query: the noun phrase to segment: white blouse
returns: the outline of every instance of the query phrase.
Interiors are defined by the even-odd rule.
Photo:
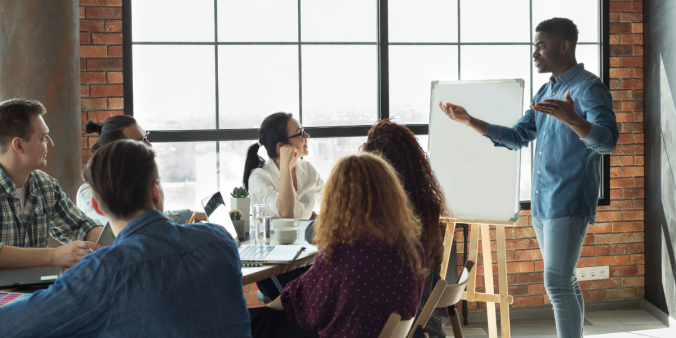
[[[299,159],[295,166],[296,171],[297,189],[295,192],[296,201],[294,213],[294,219],[309,219],[316,204],[320,204],[324,187],[324,183],[319,174],[310,163]],[[253,170],[249,178],[249,192],[253,212],[253,205],[258,204],[267,204],[271,207],[272,218],[280,218],[279,212],[277,208],[277,201],[279,196],[280,184],[280,171],[272,159],[268,159],[265,163],[262,168],[257,168]]]

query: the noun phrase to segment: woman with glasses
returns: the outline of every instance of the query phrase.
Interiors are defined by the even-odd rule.
[[[309,219],[312,215],[313,210],[320,202],[324,187],[324,183],[319,174],[309,162],[299,159],[308,155],[308,140],[310,136],[290,114],[279,112],[268,116],[263,121],[258,133],[258,141],[249,147],[244,168],[243,182],[249,192],[252,204],[268,204],[273,218]],[[278,297],[280,293],[271,278],[256,283],[259,289],[258,299],[263,302],[267,302]],[[302,268],[277,276],[278,281],[283,285],[303,274],[308,269]],[[261,146],[265,148],[269,159],[265,160],[257,154]]]
[[[98,139],[96,143],[92,145],[90,151],[95,152],[101,147],[107,144],[118,140],[127,139],[132,139],[152,147],[152,144],[148,141],[149,131],[145,131],[136,121],[133,117],[126,115],[119,115],[108,118],[102,123],[96,123],[90,120],[85,125],[85,133],[98,133]],[[92,189],[88,183],[82,184],[77,193],[77,205],[85,214],[91,218],[99,221],[104,225],[108,222],[107,218],[95,212],[91,205],[91,199],[93,195]],[[173,221],[178,224],[188,223],[192,215],[192,211],[188,209],[183,209],[179,210],[166,212]],[[195,221],[206,221],[206,215],[202,212],[195,212]]]

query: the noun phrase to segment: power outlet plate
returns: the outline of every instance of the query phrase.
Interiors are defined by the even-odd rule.
[[[576,268],[576,276],[578,281],[606,279],[609,278],[609,266],[599,266],[595,267]]]

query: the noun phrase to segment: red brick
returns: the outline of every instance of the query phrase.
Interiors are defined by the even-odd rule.
[[[629,155],[640,154],[644,154],[644,145],[640,144],[636,144],[632,145],[622,145],[622,154]]]
[[[633,134],[633,137],[634,143],[643,144],[644,142],[644,134]],[[642,157],[644,156],[635,156],[635,158]]]
[[[108,46],[108,56],[111,57],[122,57],[123,55],[123,47],[121,46]]]
[[[80,57],[84,58],[95,57],[106,57],[107,55],[107,48],[104,46],[82,45],[80,47]]]
[[[607,211],[628,210],[632,209],[632,201],[630,200],[611,200],[610,205],[604,206],[600,206],[596,209],[598,210]],[[622,170],[618,167],[611,167],[611,175],[614,169]]]
[[[610,276],[616,277],[617,276],[633,276],[637,274],[637,266],[635,265],[630,265],[626,266],[611,266],[610,269]]]
[[[535,261],[534,264],[534,271],[544,271],[544,262],[542,261]]]
[[[622,166],[633,165],[633,157],[631,156],[611,156],[610,161],[610,165],[613,166]]]
[[[633,200],[633,208],[636,209],[644,209],[644,199],[637,199]]]
[[[80,58],[80,70],[86,70],[86,59],[82,58]]]
[[[122,85],[91,85],[91,96],[96,97],[123,96],[124,90]]]
[[[103,0],[79,0],[79,5],[82,6],[103,6],[105,3],[105,1]]]
[[[86,9],[86,17],[89,19],[122,19],[122,8],[116,8],[94,7],[90,7]]]
[[[605,290],[595,290],[591,291],[584,291],[582,292],[583,296],[584,301],[597,300],[601,300],[605,299]]]
[[[624,45],[642,45],[643,43],[643,35],[641,34],[622,34],[620,38],[620,43]],[[637,65],[639,67],[643,65]]]
[[[508,294],[514,296],[524,295],[529,294],[528,289],[531,286],[527,285],[508,285]],[[499,286],[495,284],[494,288],[494,292],[495,294],[499,294]]]
[[[528,272],[532,272],[534,270],[534,266],[533,262],[510,262],[512,263],[507,263],[507,269],[508,273]],[[498,269],[494,269],[496,274]]]
[[[106,109],[107,107],[107,100],[104,98],[82,98],[81,101],[81,109],[84,110],[93,110]]]
[[[87,85],[80,85],[81,89],[81,95],[82,97],[86,97],[89,96],[89,86]]]
[[[619,12],[611,12],[609,16],[609,22],[615,22],[613,23],[619,22]]]
[[[89,141],[88,148],[90,148],[97,142],[98,138],[99,137],[87,137],[87,138]]]
[[[645,54],[643,52],[643,46],[632,46],[632,54],[637,56]]]
[[[87,31],[94,32],[99,32],[104,30],[104,21],[100,20],[91,20],[81,19],[80,22],[80,31],[83,32]]]
[[[123,73],[121,72],[108,72],[107,75],[107,83],[123,83]]]
[[[595,237],[595,244],[604,244],[621,243],[625,243],[625,234],[621,233],[610,233],[608,234],[596,234]]]
[[[589,287],[591,290],[598,289],[618,288],[621,284],[621,278],[619,277],[610,277],[612,278],[597,280],[590,280],[589,283]]]
[[[634,211],[623,211],[623,220],[644,220],[644,211],[642,210],[638,210]]]
[[[514,252],[514,260],[517,261],[535,260],[539,260],[542,259],[542,255],[540,250],[539,249],[535,249],[533,250],[518,250]]]
[[[643,265],[638,265],[638,275],[645,275],[645,265],[641,264]]]
[[[644,187],[644,177],[638,177],[634,178],[634,186],[637,187]]]
[[[622,197],[622,193],[621,189],[615,189],[610,191],[611,200],[614,199],[621,199]]]
[[[631,24],[629,23],[610,23],[609,26],[609,33],[631,33]]]
[[[634,12],[642,12],[643,7],[643,3],[638,1],[635,1],[631,3],[631,11]]]
[[[622,177],[622,168],[620,167],[611,167],[610,170],[610,176],[611,178],[615,178]],[[601,209],[604,210],[611,210],[609,209]]]
[[[108,105],[110,109],[124,109],[124,105],[123,98],[109,98],[108,101]]]
[[[534,273],[520,273],[515,275],[515,283],[520,284],[541,283],[544,281],[543,273],[541,272],[536,272]]]
[[[643,127],[644,129],[643,123],[622,123],[618,126],[620,127],[620,132],[623,133],[643,133],[644,131]],[[628,107],[629,110],[632,110],[631,107]],[[644,101],[638,101],[641,103]],[[625,103],[629,103],[627,102],[623,102],[623,104]],[[641,109],[643,108],[638,108]]]
[[[122,44],[122,34],[120,33],[92,33],[92,44],[118,44],[116,45]]]
[[[628,244],[614,244],[612,247],[612,253],[615,254],[640,254],[644,253],[644,244],[642,243],[630,243]],[[584,252],[584,247],[583,250]]]
[[[625,265],[629,264],[630,256],[628,255],[616,255],[612,256],[599,256],[598,259],[598,265],[601,266],[608,265],[606,266],[621,265]]]
[[[642,13],[620,13],[620,22],[642,22]]]
[[[258,301],[256,293],[245,293],[244,295],[248,307],[250,306],[265,305],[259,301]]]
[[[632,23],[631,26],[631,33],[643,33],[643,24],[641,23]]]
[[[611,189],[632,187],[633,186],[633,182],[631,178],[619,178],[617,179],[611,179],[610,182],[610,187]],[[598,215],[597,217],[597,222],[598,220],[599,222]],[[615,220],[621,220],[619,219],[612,219]],[[599,220],[603,222],[605,220]]]
[[[106,119],[111,117],[114,116],[121,115],[124,113],[121,111],[114,111],[110,110],[112,111],[89,111],[88,115],[91,120],[97,123],[101,123],[105,121]]]
[[[590,267],[597,266],[597,261],[596,257],[581,257],[578,262],[577,267]]]
[[[592,234],[587,234],[585,237],[584,242],[583,240],[583,245],[590,245],[594,243],[594,235]]]
[[[645,258],[643,254],[639,254],[635,255],[631,255],[630,259],[630,263],[633,264],[645,264]]]
[[[644,241],[644,232],[632,232],[626,234],[626,242],[629,243],[643,243]]]
[[[610,57],[610,67],[619,67],[620,65],[620,58],[618,57]]]
[[[589,246],[583,246],[581,252],[581,256],[592,256],[605,255],[609,255],[611,251],[611,249],[610,245],[593,245]]]
[[[607,299],[626,298],[630,298],[637,297],[637,292],[636,288],[625,288],[621,289],[610,289],[606,290],[606,295]]]
[[[632,46],[628,45],[613,45],[615,46],[610,46],[610,55],[613,56],[628,56],[633,55],[633,50]]]
[[[645,284],[644,278],[643,276],[640,276],[636,277],[622,277],[622,287],[640,286],[644,286]]]
[[[122,59],[87,59],[87,70],[122,70],[123,64]]]
[[[616,120],[619,124],[618,128],[621,128],[621,123],[626,122],[632,122],[632,113],[624,113],[616,112]],[[614,104],[618,104],[619,106],[618,110],[621,109],[622,102],[614,102]]]
[[[626,177],[644,176],[644,169],[643,165],[638,167],[623,167],[623,176]]]
[[[630,68],[611,68],[610,71],[610,78],[632,78],[632,69]],[[614,96],[613,99],[619,99]],[[625,99],[621,99],[619,100],[623,100]]]
[[[530,248],[530,239],[515,239],[513,240],[506,240],[506,249],[509,250],[527,249]]]
[[[81,72],[80,75],[81,79],[81,83],[89,84],[92,83],[106,83],[106,77],[104,72]]]
[[[91,40],[90,39],[90,33],[88,32],[81,32],[80,35],[80,44],[90,44]]]
[[[618,34],[613,34],[609,35],[609,44],[612,45],[619,45],[620,43],[620,35]]]
[[[643,80],[641,79],[626,79],[621,81],[621,88],[624,89],[643,89]]]
[[[122,32],[122,21],[120,20],[105,20],[104,29],[107,32]]]
[[[79,18],[85,18],[85,8],[83,7],[79,7]]]
[[[510,306],[515,307],[521,307],[530,306],[543,305],[543,298],[540,294],[535,296],[528,296],[514,297],[514,301],[512,305]]]
[[[622,102],[622,111],[635,111],[639,110],[642,111],[643,109],[643,101],[626,101]]]
[[[609,8],[610,12],[630,12],[631,10],[631,3],[629,2],[610,2],[610,4]]]
[[[618,144],[629,144],[633,143],[632,135],[630,134],[620,134],[618,140]]]
[[[516,238],[520,238],[529,237],[527,238],[535,237],[536,235],[533,227],[529,226],[530,227],[524,227],[516,228],[515,231],[515,236]]]
[[[114,6],[118,7],[122,6],[122,0],[105,0],[105,5],[108,6]]]
[[[632,71],[633,72],[632,75],[633,78],[643,78],[643,68],[633,68]]]
[[[591,224],[589,225],[588,232],[593,234],[598,233],[606,233],[611,232],[611,223],[595,222],[597,223]]]
[[[644,222],[613,222],[612,227],[613,232],[628,232],[643,231],[644,229]]]
[[[619,89],[621,88],[621,84],[620,80],[616,79],[610,79],[610,89]]]
[[[527,293],[530,294],[546,294],[546,290],[544,284],[529,284],[531,285],[527,285]]]
[[[596,221],[601,222],[614,221],[618,221],[622,220],[622,211],[608,211],[606,212],[598,212],[596,217]]]

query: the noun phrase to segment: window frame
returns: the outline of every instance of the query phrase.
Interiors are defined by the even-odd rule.
[[[214,9],[215,31],[214,42],[140,42],[132,43],[132,17],[131,0],[122,0],[123,26],[123,38],[124,114],[133,116],[133,57],[132,48],[133,44],[144,45],[215,45],[215,71],[216,107],[215,124],[217,129],[197,130],[151,130],[150,142],[192,142],[215,141],[217,154],[219,149],[217,141],[232,141],[257,140],[259,130],[255,128],[237,129],[219,129],[218,46],[225,45],[298,45],[299,51],[299,63],[302,57],[301,50],[302,45],[377,45],[378,67],[378,102],[377,119],[389,118],[389,45],[458,45],[458,80],[461,80],[461,46],[476,45],[529,45],[532,53],[533,26],[532,17],[532,1],[529,2],[530,16],[530,33],[531,43],[462,43],[460,34],[461,22],[460,4],[462,0],[457,0],[458,12],[458,42],[450,43],[408,43],[402,42],[390,43],[388,34],[388,0],[377,0],[377,41],[345,43],[339,42],[302,42],[300,37],[301,31],[301,0],[298,0],[298,42],[218,42],[218,0],[214,0]],[[609,89],[609,0],[599,0],[599,43],[579,43],[589,45],[599,45],[600,78]],[[305,127],[306,131],[316,138],[355,137],[366,135],[371,125],[354,125],[347,126]],[[602,156],[601,179],[601,195],[598,201],[599,206],[610,205],[610,155],[606,154]],[[405,124],[415,135],[428,135],[428,124]],[[302,76],[299,79],[299,118],[302,124]],[[530,210],[530,201],[520,201],[522,210]],[[530,66],[531,86],[531,98],[533,95],[533,70]],[[220,166],[220,156],[217,156],[217,171]],[[301,75],[303,67],[299,64],[299,71]],[[534,149],[531,149],[531,164]]]

